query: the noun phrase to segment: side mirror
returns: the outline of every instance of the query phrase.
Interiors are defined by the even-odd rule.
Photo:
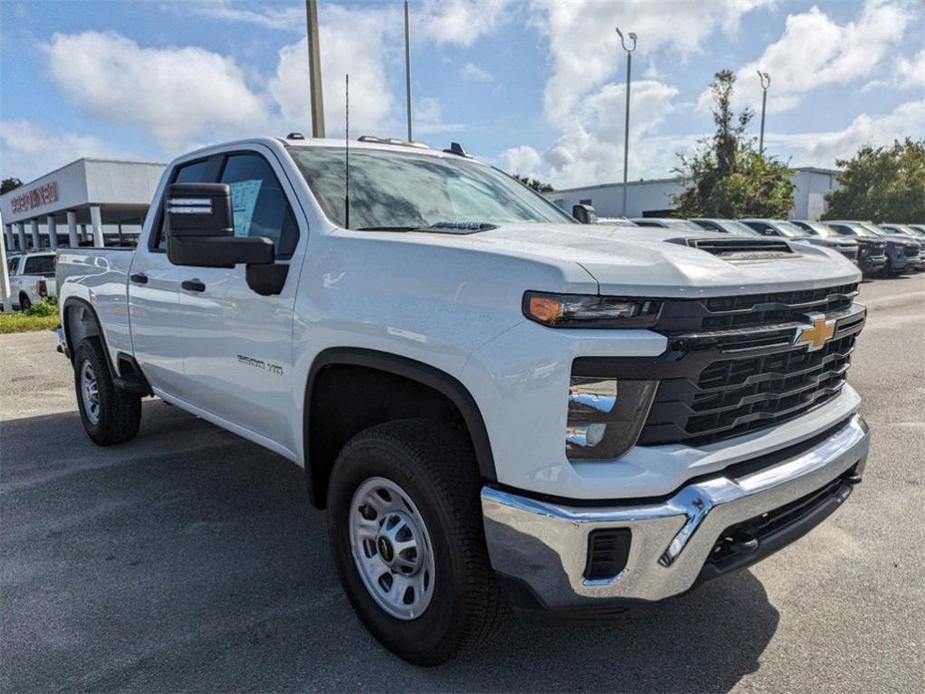
[[[582,224],[593,224],[597,222],[597,216],[593,207],[590,204],[582,203],[573,206],[572,213],[573,217]]]
[[[274,249],[272,240],[264,237],[239,237],[234,235],[233,209],[230,189],[227,184],[196,183],[171,184],[166,195],[164,212],[167,222],[167,252],[170,262],[176,265],[202,267],[232,267],[236,264],[268,264],[274,262]]]

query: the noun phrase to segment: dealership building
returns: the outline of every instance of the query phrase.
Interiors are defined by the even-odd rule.
[[[0,208],[7,251],[19,250],[54,249],[60,246],[126,246],[135,244],[165,165],[158,163],[119,161],[83,158],[71,163],[0,196]]]
[[[825,194],[838,187],[835,170],[810,167],[798,167],[793,169],[794,197],[794,205],[789,214],[788,219],[818,220],[826,210]],[[661,179],[634,181],[627,184],[626,218],[673,216],[672,197],[684,191],[684,179],[678,177]],[[546,197],[570,214],[573,206],[582,203],[592,205],[599,216],[606,217],[624,216],[622,209],[622,183],[609,183],[561,190],[545,193]]]

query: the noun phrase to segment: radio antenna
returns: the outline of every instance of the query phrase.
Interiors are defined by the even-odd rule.
[[[350,229],[350,196],[349,185],[350,181],[349,162],[349,74],[345,74],[345,228]]]

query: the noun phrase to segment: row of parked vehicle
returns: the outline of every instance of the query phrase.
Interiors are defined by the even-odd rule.
[[[710,231],[742,236],[760,235],[784,238],[796,242],[825,246],[835,250],[856,263],[865,275],[895,276],[901,274],[925,270],[925,224],[875,224],[871,222],[847,220],[817,221],[807,220],[747,219],[736,220],[708,218],[679,219],[671,218],[636,218],[632,219],[608,220],[599,219],[597,223],[619,223],[625,225],[671,228],[692,232]]]

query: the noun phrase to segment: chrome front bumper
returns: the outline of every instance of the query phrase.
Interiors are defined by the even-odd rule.
[[[542,607],[553,608],[593,604],[599,599],[624,599],[628,601],[655,601],[682,593],[694,585],[723,531],[735,524],[758,517],[818,491],[852,469],[861,474],[869,448],[869,430],[860,415],[853,415],[844,425],[829,436],[794,455],[747,474],[720,474],[685,486],[668,500],[636,505],[618,505],[603,507],[575,507],[538,500],[485,486],[481,494],[487,544],[493,568],[504,577],[526,586]],[[590,531],[623,527],[631,530],[631,542],[625,568],[613,578],[592,580],[584,579]]]

